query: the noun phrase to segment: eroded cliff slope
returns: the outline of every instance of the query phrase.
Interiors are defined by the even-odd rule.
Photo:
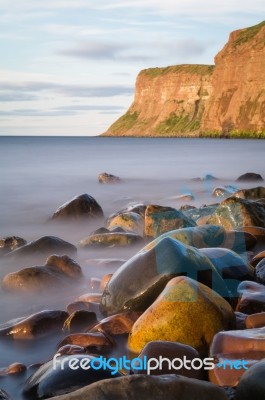
[[[152,68],[141,71],[136,80],[135,98],[127,113],[117,120],[104,135],[125,136],[197,136],[211,134],[228,135],[232,133],[248,132],[258,134],[265,131],[265,21],[256,26],[232,32],[228,42],[215,58],[215,66],[201,65],[180,65],[163,68]]]

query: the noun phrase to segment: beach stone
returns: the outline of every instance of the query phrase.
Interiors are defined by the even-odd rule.
[[[87,194],[83,194],[73,198],[73,199],[65,203],[56,210],[52,217],[52,220],[84,220],[88,219],[89,220],[97,218],[103,218],[104,216],[103,211],[101,207],[93,197]]]
[[[56,353],[57,353],[63,356],[64,355],[84,354],[86,353],[86,351],[84,347],[75,345],[66,345],[61,347],[60,347]]]
[[[197,223],[201,218],[206,217],[204,218],[208,217],[213,214],[213,213],[216,209],[218,205],[219,204],[212,204],[214,205],[209,205],[200,207],[198,208],[194,207],[186,209],[183,209],[183,205],[180,209],[185,215],[193,220]]]
[[[83,310],[79,310],[72,313],[67,319],[64,323],[63,327],[63,331],[71,333],[82,332],[92,327],[98,322],[95,314],[96,313]]]
[[[122,233],[118,232],[116,233],[110,232],[112,233],[107,233],[91,235],[87,237],[82,239],[79,243],[80,248],[101,247],[128,246],[139,243],[143,241],[142,237],[134,233],[128,233],[126,232]]]
[[[259,400],[264,400],[265,386],[265,382],[264,378],[265,372],[265,359],[258,362],[247,371],[245,371],[239,382],[235,395],[235,400],[248,400],[252,399]]]
[[[98,179],[99,183],[104,184],[111,184],[123,182],[122,181],[118,176],[116,176],[105,172],[98,175]]]
[[[104,290],[106,286],[110,280],[112,278],[113,274],[105,274],[102,278],[100,284],[100,290],[104,291]]]
[[[265,286],[261,284],[254,282],[248,281],[244,281],[239,284],[238,288],[238,292],[240,296],[236,309],[236,311],[242,312],[248,314],[254,314],[265,311]]]
[[[15,340],[28,340],[38,338],[52,333],[61,331],[64,323],[69,314],[64,311],[58,310],[46,310],[33,314],[26,318],[22,318],[15,324],[13,320],[6,323],[0,325],[0,338],[9,338]]]
[[[125,212],[115,216],[112,220],[108,220],[107,229],[111,229],[119,227],[128,232],[133,232],[139,235],[143,235],[144,227],[144,221],[143,217],[139,214],[134,212]]]
[[[30,242],[14,250],[6,255],[6,257],[18,257],[16,258],[25,257],[33,257],[39,259],[42,257],[47,257],[52,254],[63,255],[76,256],[77,250],[75,246],[57,237],[53,236],[44,236],[36,240]]]
[[[240,330],[245,329],[246,329],[246,320],[248,316],[247,314],[239,312],[235,312],[236,322],[236,329]]]
[[[75,312],[80,311],[96,312],[98,309],[98,307],[96,303],[90,302],[81,301],[77,301],[67,305],[67,311],[69,315],[70,315]]]
[[[256,265],[255,269],[256,281],[263,284],[264,286],[265,282],[265,260],[264,258]]]
[[[68,285],[73,281],[82,279],[82,271],[80,266],[73,260],[66,255],[62,256],[52,255],[46,260],[46,264],[43,266],[36,266],[24,268],[18,271],[5,275],[2,281],[2,286],[5,290],[19,292],[25,292],[23,293],[51,290],[59,286]]]
[[[208,221],[209,224],[215,224],[223,226],[226,230],[252,225],[256,226],[265,227],[265,204],[261,201],[245,200],[234,196],[226,199],[221,202],[215,211],[210,217]]]
[[[219,331],[233,327],[235,323],[235,317],[232,309],[228,302],[211,289],[204,285],[187,277],[181,276],[172,279],[167,285],[164,290],[154,302],[138,319],[134,324],[128,340],[128,347],[131,352],[139,354],[147,343],[156,340],[176,341],[193,347],[202,354],[206,354],[214,336]]]
[[[16,362],[11,364],[7,367],[6,372],[8,374],[20,374],[26,372],[27,368],[24,364]]]
[[[117,372],[112,375],[110,368],[97,370],[91,368],[89,369],[85,369],[80,367],[77,369],[71,369],[69,363],[72,362],[75,368],[81,365],[81,360],[89,360],[90,363],[95,357],[77,354],[74,355],[58,357],[57,362],[54,369],[54,362],[52,360],[42,365],[26,382],[22,392],[25,399],[42,399],[64,394],[67,394],[92,383],[108,378],[121,376],[121,374]],[[60,362],[64,362],[64,368],[62,369]]]
[[[145,236],[150,237],[156,237],[164,233],[175,229],[196,226],[196,223],[190,218],[189,218],[184,214],[182,212],[170,207],[165,207],[157,205],[148,205],[145,212]]]
[[[198,380],[176,375],[150,376],[140,374],[124,376],[116,379],[106,379],[92,384],[66,396],[58,396],[52,400],[130,400],[139,399],[150,400],[174,400],[178,399],[185,400],[228,400],[224,390],[208,382]]]
[[[88,303],[92,302],[96,303],[101,301],[102,295],[102,293],[90,293],[90,292],[79,296],[77,299],[77,301],[83,301]]]
[[[105,353],[110,351],[114,343],[110,339],[100,332],[94,332],[92,333],[77,333],[66,336],[57,346],[58,349],[66,345],[72,345],[79,346],[83,347],[91,352],[99,354],[100,353]]]
[[[258,186],[260,187],[256,187],[248,189],[241,189],[234,193],[234,196],[240,198],[254,200],[265,198],[265,187]]]
[[[236,386],[247,368],[253,368],[252,366],[265,357],[265,328],[258,328],[254,329],[250,329],[226,331],[218,332],[214,337],[210,349],[210,356],[215,358],[215,369],[209,371],[210,381],[221,386]],[[238,368],[231,367],[231,363],[235,363],[237,359],[242,362],[238,363]]]
[[[0,255],[3,255],[16,249],[26,244],[27,242],[27,241],[20,237],[16,236],[8,236],[10,237],[5,237],[0,239]]]
[[[222,187],[221,186],[214,188],[212,193],[212,197],[226,197],[230,196],[236,192],[238,190],[234,187],[229,185],[230,186],[226,186]]]
[[[202,254],[196,249],[169,237],[165,237],[149,249],[148,245],[116,270],[106,287],[103,293],[100,308],[103,315],[110,315],[120,313],[124,311],[145,311],[153,302],[162,291],[169,280],[175,276],[186,275],[207,285],[227,297],[228,291],[224,281],[214,267],[209,258]]]
[[[147,343],[141,352],[138,357],[141,360],[153,358],[159,360],[163,358],[168,358],[171,362],[177,358],[183,360],[185,356],[185,358],[189,361],[200,358],[199,352],[192,347],[178,342],[173,342],[167,341],[160,340]],[[204,379],[205,377],[204,371],[201,369],[195,369],[191,367],[189,369],[184,367],[184,365],[179,369],[180,365],[176,364],[176,370],[168,363],[162,362],[162,369],[154,369],[150,371],[150,375],[161,375],[175,373],[179,375],[188,377],[189,378],[200,379]],[[146,370],[135,370],[132,372],[136,373],[147,374]]]
[[[11,396],[4,390],[2,389],[0,389],[0,400],[12,400]]]
[[[234,297],[238,297],[237,288],[240,282],[246,280],[254,280],[254,268],[247,262],[242,259],[238,254],[231,250],[223,248],[204,248],[199,250],[201,253],[208,257],[218,272],[225,281],[230,293]]]
[[[246,327],[247,328],[249,329],[254,328],[265,327],[265,312],[260,312],[262,313],[251,314],[253,315],[248,315],[245,321]]]
[[[264,180],[261,175],[256,173],[250,172],[244,174],[239,176],[236,181],[262,181]]]
[[[103,319],[96,325],[91,329],[90,328],[90,332],[102,332],[107,335],[113,336],[118,335],[128,334],[131,330],[133,325],[137,319],[138,319],[141,314],[142,313],[132,312],[124,312],[126,313],[117,314]]]
[[[261,252],[260,252],[253,257],[250,263],[252,263],[250,264],[254,267],[258,266],[256,265],[265,258],[265,250]]]

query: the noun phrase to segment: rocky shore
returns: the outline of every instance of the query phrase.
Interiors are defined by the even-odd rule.
[[[44,236],[30,241],[14,235],[0,238],[0,263],[11,263],[14,259],[22,268],[4,275],[1,283],[5,296],[19,296],[22,302],[25,296],[61,296],[65,309],[43,309],[5,322],[0,327],[0,347],[6,351],[26,346],[32,351],[45,343],[45,357],[33,364],[23,362],[18,358],[0,370],[0,399],[113,400],[141,399],[160,400],[164,399],[199,400],[260,400],[265,398],[265,237],[265,189],[262,176],[253,173],[238,177],[239,190],[232,185],[224,187],[216,186],[212,193],[213,203],[197,207],[186,204],[193,199],[192,193],[183,196],[183,204],[179,209],[163,205],[135,203],[107,217],[97,200],[87,193],[66,200],[44,223],[51,227],[56,223],[70,229],[71,225],[97,223],[99,228],[76,243],[67,242],[56,236]],[[87,280],[84,273],[87,263],[95,268],[115,266],[115,273],[102,274],[101,280],[91,277]],[[123,181],[115,176],[105,173],[99,176],[99,184],[123,185]],[[121,250],[128,247],[135,249],[134,255],[127,260],[123,260]],[[115,259],[104,258],[104,249],[112,247],[115,252]],[[90,252],[95,249],[102,254],[102,258],[93,259]],[[244,182],[252,182],[252,188],[244,189]]]

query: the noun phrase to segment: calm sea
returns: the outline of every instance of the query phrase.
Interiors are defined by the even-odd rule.
[[[75,244],[82,238],[99,226],[94,223],[83,226],[71,226],[67,228],[47,223],[48,219],[59,206],[78,194],[87,193],[93,196],[102,207],[106,217],[111,213],[126,207],[129,203],[144,202],[173,206],[177,208],[183,203],[173,198],[181,194],[192,193],[196,200],[189,203],[199,205],[215,202],[211,195],[213,188],[219,185],[234,184],[237,177],[246,172],[255,172],[265,176],[265,140],[176,139],[75,137],[56,138],[44,137],[0,137],[0,237],[11,235],[18,235],[29,241],[44,235],[56,235]],[[0,323],[19,316],[28,315],[33,311],[50,308],[63,308],[79,294],[89,291],[85,286],[67,293],[59,292],[53,296],[43,294],[27,299],[18,294],[4,293],[0,288],[0,298],[1,304]],[[51,348],[42,345],[32,350],[32,345],[8,346],[0,341],[0,368],[14,361],[21,361],[27,364],[47,359],[47,347],[52,355]],[[126,259],[133,255],[136,249],[111,250],[82,253],[78,256],[86,277],[100,277],[104,274],[112,271],[102,267],[91,268],[85,263],[86,259],[112,257]],[[120,176],[124,182],[118,185],[100,185],[97,178],[100,172],[106,172]],[[2,260],[0,264],[0,279],[7,273],[25,267],[22,260],[10,264]],[[193,178],[204,178],[209,173],[220,180],[194,181]]]

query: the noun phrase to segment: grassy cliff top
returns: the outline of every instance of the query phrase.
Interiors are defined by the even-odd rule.
[[[193,64],[181,64],[183,65],[167,66],[169,67],[159,68],[151,68],[142,70],[139,75],[144,75],[150,77],[155,77],[172,73],[186,73],[204,75],[212,74],[214,67],[213,65]]]
[[[248,42],[252,40],[260,31],[265,25],[265,21],[262,21],[262,22],[254,26],[249,27],[242,30],[240,30],[233,43],[233,46],[236,47],[240,45]],[[264,37],[260,39],[263,40],[264,45],[265,43],[265,35]]]

